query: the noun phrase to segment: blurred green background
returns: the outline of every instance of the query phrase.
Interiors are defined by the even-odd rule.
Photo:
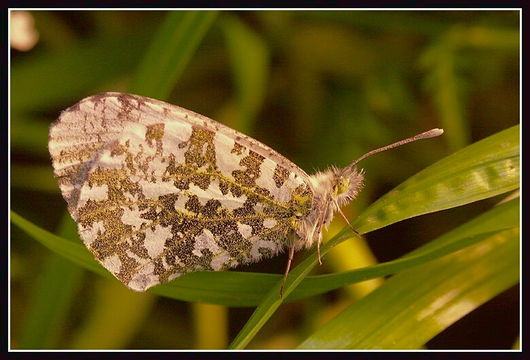
[[[47,148],[48,128],[62,110],[87,96],[103,91],[130,92],[158,98],[213,118],[258,139],[292,160],[308,173],[331,165],[344,166],[365,152],[434,127],[445,128],[445,135],[374,156],[360,164],[366,171],[366,185],[359,198],[343,210],[352,219],[376,199],[424,167],[476,141],[519,123],[519,13],[515,11],[239,11],[205,12],[121,11],[33,11],[11,14],[11,209],[36,225],[76,242],[78,238],[53,175]],[[249,318],[253,308],[235,308],[179,301],[149,294],[134,294],[119,283],[86,271],[43,247],[15,226],[11,227],[11,348],[225,348]],[[392,260],[478,215],[504,197],[500,196],[465,206],[404,221],[366,235],[367,243],[350,241],[333,250],[316,272],[329,273]],[[379,278],[282,306],[254,339],[248,348],[292,348],[349,304],[383,283]],[[462,318],[426,344],[426,348],[511,348],[518,334],[519,288],[514,286]],[[285,255],[237,270],[282,274],[286,259]],[[329,235],[345,226],[339,216],[330,227]],[[24,34],[34,45],[20,45]],[[295,257],[295,264],[305,257],[303,252]]]

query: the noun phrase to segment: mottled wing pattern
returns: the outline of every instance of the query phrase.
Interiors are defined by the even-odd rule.
[[[116,93],[104,93],[86,98],[63,112],[50,131],[49,147],[56,176],[72,217],[78,222],[81,238],[100,263],[126,285],[134,290],[143,291],[154,285],[168,281],[186,272],[202,270],[222,270],[277,254],[288,245],[287,238],[295,229],[296,219],[309,214],[313,194],[308,175],[285,158],[259,142],[210,119],[176,106],[140,96]]]

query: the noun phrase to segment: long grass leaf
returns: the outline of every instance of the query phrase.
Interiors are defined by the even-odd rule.
[[[211,11],[176,11],[168,14],[161,25],[134,77],[130,90],[133,93],[153,97],[159,99],[166,99],[174,85],[182,74],[186,66],[218,13]]]

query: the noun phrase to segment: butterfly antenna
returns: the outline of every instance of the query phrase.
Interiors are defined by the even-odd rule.
[[[439,136],[444,133],[443,129],[436,128],[399,141],[391,144],[371,151],[363,155],[356,160],[347,167],[352,168],[358,163],[368,157],[377,153],[384,151],[404,145],[408,143],[423,139],[426,139]]]

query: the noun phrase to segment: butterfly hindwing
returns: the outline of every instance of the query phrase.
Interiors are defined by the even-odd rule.
[[[131,289],[142,291],[187,272],[202,270],[222,270],[277,254],[285,248],[288,235],[295,230],[293,219],[309,212],[312,198],[312,189],[304,172],[282,156],[259,142],[200,115],[166,103],[134,95],[106,93],[87,98],[63,112],[50,131],[50,151],[63,196],[68,203],[70,212],[78,224],[81,238],[100,263]]]

